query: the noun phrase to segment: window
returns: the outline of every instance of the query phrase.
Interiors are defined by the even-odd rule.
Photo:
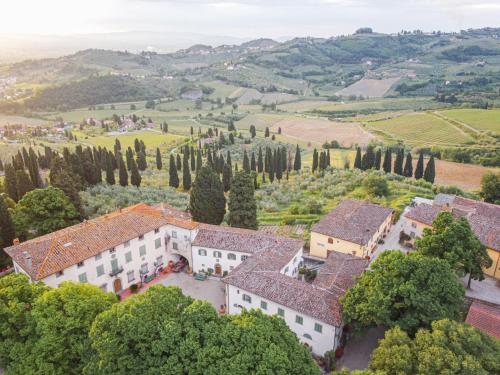
[[[318,323],[315,323],[314,328],[315,331],[319,333],[322,333],[322,325]]]
[[[188,236],[186,235],[184,235],[184,240],[187,241],[188,241]]]
[[[109,253],[112,254],[116,252],[116,250],[114,247],[109,249]]]
[[[83,273],[78,276],[79,280],[79,282],[84,283],[88,282],[87,281],[87,277],[86,273]]]
[[[154,231],[155,234],[159,233],[159,228],[156,228]]]
[[[59,271],[56,273],[56,277],[59,277],[63,275],[64,273],[64,271]]]
[[[248,257],[249,256],[243,255],[241,257],[241,261],[245,261]]]
[[[284,271],[285,274],[289,272],[289,267],[287,266]]]
[[[162,256],[158,256],[156,259],[156,263],[157,267],[159,265],[163,265],[163,258]]]
[[[234,266],[230,266],[229,269],[231,272],[234,268]]]
[[[411,231],[413,232],[410,232],[410,236],[411,238],[415,238],[416,236],[415,232]]]
[[[139,252],[140,256],[144,256],[146,253],[146,249],[145,245],[143,245],[139,247]]]
[[[174,250],[178,250],[178,246],[177,242],[172,242],[172,247]]]
[[[417,224],[414,222],[412,222],[411,225],[414,229],[415,228],[417,227]]]
[[[284,309],[280,308],[278,308],[277,311],[277,315],[284,318],[285,317],[285,313]]]
[[[156,240],[155,238],[155,249],[158,249],[161,245],[161,238],[157,238]]]
[[[317,245],[320,247],[324,247],[325,245],[323,243],[317,242]]]
[[[293,260],[293,264],[295,264],[297,262],[297,258],[296,256]]]
[[[96,267],[96,272],[98,277],[104,274],[104,266],[102,265],[100,265]]]
[[[124,244],[124,247],[129,247],[130,245],[130,241],[126,241]]]
[[[148,263],[144,263],[141,265],[141,269],[140,269],[142,274],[146,274],[148,271]]]
[[[198,252],[199,255],[202,256],[206,256],[207,254],[206,250],[204,249],[199,249]]]
[[[222,256],[221,252],[217,251],[214,251],[213,253],[213,257],[216,258],[221,258]]]
[[[328,242],[329,244],[333,244],[333,238],[328,238]]]
[[[144,235],[140,235],[138,238],[139,240],[143,240],[144,239]]]
[[[117,271],[119,267],[118,266],[118,261],[117,259],[113,259],[112,261],[111,259],[111,266],[112,272],[116,272]]]
[[[83,261],[78,263],[77,264],[77,268],[80,268],[84,266],[84,262]]]
[[[251,303],[252,301],[251,297],[249,295],[245,294],[242,295],[243,301],[244,301],[248,303]]]
[[[262,310],[267,310],[268,305],[266,301],[261,301],[260,305]]]
[[[308,339],[312,340],[312,338],[310,334],[306,333],[302,336]]]
[[[101,259],[102,257],[102,253],[98,253],[100,254],[95,255],[95,260],[97,261]]]
[[[227,256],[228,259],[231,260],[236,260],[236,255],[232,253],[229,253]]]
[[[107,283],[105,283],[101,285],[100,288],[102,291],[106,293],[107,291]]]
[[[135,280],[134,272],[133,270],[128,272],[127,273],[127,278],[129,283]]]
[[[303,317],[298,315],[296,315],[295,322],[298,324],[303,325]]]
[[[172,231],[172,238],[177,238],[177,235],[176,231]]]
[[[125,253],[125,259],[126,263],[128,263],[132,261],[132,254],[129,250],[129,252]]]

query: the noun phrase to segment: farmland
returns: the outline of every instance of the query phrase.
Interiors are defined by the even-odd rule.
[[[480,131],[487,131],[495,133],[500,133],[500,110],[498,109],[489,110],[475,109],[449,109],[451,110],[441,111],[439,113],[447,118],[449,118],[466,124]]]
[[[352,95],[368,97],[373,98],[379,97],[383,97],[390,89],[400,78],[395,76],[394,78],[378,79],[372,79],[364,78],[345,88],[341,90],[336,94],[346,96]]]

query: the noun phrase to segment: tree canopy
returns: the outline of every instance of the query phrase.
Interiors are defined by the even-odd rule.
[[[481,195],[486,202],[497,204],[500,204],[500,173],[489,172],[482,176],[481,183]]]
[[[235,173],[234,177],[231,183],[231,189],[229,195],[229,201],[228,205],[229,213],[228,222],[230,226],[251,229],[257,229],[257,206],[254,194],[254,182],[251,174],[243,170]]]
[[[348,290],[341,300],[344,316],[346,323],[352,323],[356,326],[385,325],[391,327],[398,325],[410,334],[414,334],[421,327],[429,327],[432,321],[445,318],[455,319],[459,317],[464,298],[464,289],[454,273],[448,263],[443,260],[424,256],[420,254],[414,254],[406,255],[397,250],[383,252],[371,265],[371,271],[363,273],[355,286]]]
[[[226,200],[224,195],[223,186],[219,177],[209,165],[206,165],[201,168],[197,174],[190,193],[190,207],[192,216],[195,221],[218,225],[222,222],[225,212]]]

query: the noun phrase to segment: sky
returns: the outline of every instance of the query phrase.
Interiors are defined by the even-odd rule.
[[[403,29],[409,30],[420,29],[427,31],[437,30],[448,31],[489,26],[500,26],[500,0],[300,0],[228,0],[20,0],[0,0],[0,13],[2,17],[0,24],[0,33],[50,34],[64,35],[86,33],[101,33],[131,31],[164,31],[191,32],[210,35],[220,35],[246,38],[298,36],[312,36],[325,37],[351,33],[359,27],[368,26],[379,32],[396,32]]]

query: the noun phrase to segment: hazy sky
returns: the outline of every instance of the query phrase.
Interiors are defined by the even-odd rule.
[[[500,26],[500,0],[290,0],[286,1],[268,0],[234,0],[230,1],[216,0],[0,0],[0,33],[61,34],[142,30],[147,31],[174,31],[243,37],[316,36],[327,36],[349,33],[362,26],[370,26],[381,32],[395,32],[402,29],[445,30],[458,30],[471,27]]]

